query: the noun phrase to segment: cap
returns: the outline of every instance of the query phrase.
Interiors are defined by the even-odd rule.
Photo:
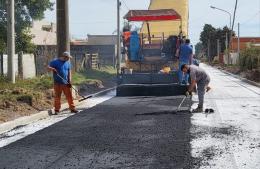
[[[72,57],[68,51],[66,51],[63,53],[63,57],[64,56],[71,58],[72,58]]]

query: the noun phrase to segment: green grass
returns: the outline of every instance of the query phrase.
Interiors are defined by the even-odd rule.
[[[40,99],[43,97],[43,93],[47,90],[53,88],[53,83],[52,76],[48,75],[45,75],[41,77],[31,78],[33,79],[20,80],[18,79],[15,84],[9,83],[7,79],[5,77],[1,76],[0,77],[0,102],[7,101],[15,101],[26,100],[30,103],[33,98],[35,100]],[[88,70],[75,73],[73,73],[73,77],[72,81],[74,85],[86,84],[97,83],[102,83],[102,81],[111,79],[116,76],[116,71],[113,67],[109,66],[105,67],[103,67],[99,70]]]
[[[51,76],[45,75],[45,76],[33,78],[31,79],[22,80],[18,79],[15,84],[9,83],[5,77],[1,77],[0,80],[0,88],[3,89],[9,89],[20,88],[29,89],[38,90],[47,89],[51,87],[52,87],[52,80]]]
[[[52,78],[49,76],[45,76],[29,79],[24,80],[20,80],[18,79],[15,84],[9,83],[6,78],[1,76],[0,79],[0,101],[7,101],[5,100],[12,101],[19,101],[24,98],[39,99],[42,97],[42,91],[45,90],[52,88]]]
[[[86,83],[98,82],[99,83],[103,81],[103,80],[107,80],[111,79],[116,76],[116,69],[115,69],[111,66],[106,66],[108,67],[103,67],[99,70],[91,69],[93,70],[87,70],[81,71],[77,73],[74,73],[73,76],[72,80],[73,84],[77,85],[81,84]]]

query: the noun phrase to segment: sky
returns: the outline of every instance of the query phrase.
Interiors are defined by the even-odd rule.
[[[86,38],[88,34],[112,34],[116,29],[116,13],[116,0],[69,0],[70,24],[70,32],[73,38]],[[189,32],[189,36],[193,44],[199,43],[199,37],[204,25],[207,24],[211,24],[217,28],[223,27],[229,24],[229,15],[223,12],[209,8],[211,5],[229,11],[233,14],[235,4],[235,0],[190,0],[189,5],[190,5]],[[235,24],[234,30],[237,31],[237,23],[241,23],[240,30],[240,36],[256,36],[260,37],[260,0],[238,0],[237,18]],[[121,12],[121,16],[123,16],[131,9],[148,9],[150,0],[122,0]],[[53,22],[56,22],[56,12],[54,6],[54,11],[45,11],[45,20]],[[55,2],[55,0],[50,1]]]

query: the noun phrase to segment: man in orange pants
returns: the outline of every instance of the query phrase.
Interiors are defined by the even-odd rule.
[[[72,113],[78,113],[78,112],[75,108],[75,106],[73,100],[71,89],[71,68],[70,59],[72,58],[69,52],[64,52],[63,55],[51,61],[48,67],[48,70],[53,72],[54,86],[54,106],[55,114],[56,116],[59,112],[61,107],[61,97],[62,91],[66,97],[67,101],[68,101],[69,107]]]

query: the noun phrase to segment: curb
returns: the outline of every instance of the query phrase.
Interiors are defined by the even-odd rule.
[[[116,89],[116,87],[111,87],[113,88],[109,88],[99,92],[92,94],[93,97],[98,97],[108,93]]]
[[[2,134],[6,132],[10,131],[20,126],[24,126],[42,119],[44,119],[52,115],[49,115],[52,113],[49,111],[53,109],[48,109],[50,110],[40,111],[39,113],[33,114],[29,116],[21,117],[12,121],[7,122],[2,124],[0,124],[0,134]],[[114,88],[110,88],[91,95],[89,96],[98,97],[104,95],[114,90],[117,87],[112,87]],[[68,107],[67,103],[65,103],[61,105],[61,111],[68,109]],[[85,102],[80,102],[77,100],[74,101],[74,102],[76,106],[78,106]]]
[[[2,134],[8,131],[12,130],[17,127],[26,125],[33,122],[38,121],[38,120],[46,118],[50,116],[48,111],[42,111],[40,112],[29,116],[21,117],[12,121],[7,122],[2,124],[0,124],[0,134]]]
[[[222,71],[222,72],[232,76],[233,77],[238,79],[242,81],[257,87],[260,87],[260,83],[255,82],[247,79],[239,76],[231,73],[225,70],[217,69],[221,71]]]

